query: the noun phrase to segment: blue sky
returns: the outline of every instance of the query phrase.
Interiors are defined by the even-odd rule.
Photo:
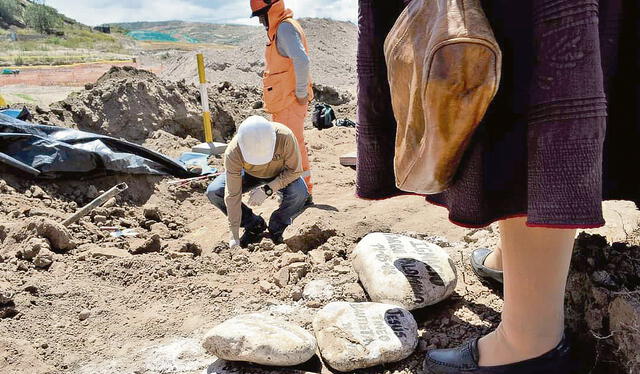
[[[83,0],[46,0],[46,4],[54,7],[64,14],[81,22],[92,26],[104,23],[119,22],[178,20],[229,23],[257,24],[256,20],[249,20],[249,0]],[[355,22],[357,17],[357,0],[284,0],[287,7],[294,10],[296,17],[324,17]]]

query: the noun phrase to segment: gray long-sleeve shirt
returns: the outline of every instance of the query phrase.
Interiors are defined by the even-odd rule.
[[[282,56],[292,58],[296,76],[296,96],[300,98],[306,97],[310,74],[310,61],[300,35],[294,26],[288,22],[282,22],[278,28],[277,35],[276,44],[278,51]]]

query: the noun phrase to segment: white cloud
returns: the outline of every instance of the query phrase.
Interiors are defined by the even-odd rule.
[[[47,0],[47,4],[56,8],[62,13],[83,23],[90,25],[115,22],[156,21],[178,20],[193,21],[257,24],[256,20],[249,19],[249,0],[86,0],[82,1],[74,0]],[[357,17],[357,0],[285,0],[286,5],[294,10],[296,17],[324,17],[355,22]]]

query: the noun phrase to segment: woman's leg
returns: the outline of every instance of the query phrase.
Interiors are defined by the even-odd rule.
[[[479,343],[480,359],[479,366],[495,366],[518,362],[537,357],[548,352],[558,345],[562,338],[564,330],[564,302],[566,282],[575,238],[576,230],[570,229],[531,228],[526,226],[526,218],[516,218],[500,222],[502,264],[504,269],[504,306],[501,323],[497,330],[481,339]]]

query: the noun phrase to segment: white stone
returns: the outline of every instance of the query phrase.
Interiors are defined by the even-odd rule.
[[[353,254],[353,265],[360,280],[372,301],[397,305],[410,310],[414,310],[438,303],[446,299],[454,292],[457,281],[457,275],[454,263],[442,248],[434,244],[405,236],[394,234],[374,233],[366,236],[358,245]]]
[[[374,303],[356,303],[336,302],[328,305],[319,311],[313,322],[313,325],[321,355],[330,367],[343,372],[347,372],[402,360],[410,356],[418,345],[417,324],[410,312],[394,305]]]
[[[330,300],[334,295],[334,288],[328,281],[320,279],[322,280],[315,280],[308,283],[304,288],[303,294],[303,298],[307,300],[326,301]]]
[[[218,359],[205,370],[202,374],[316,374],[299,370],[280,368],[271,369],[263,367],[256,367],[246,363],[238,362],[232,362]]]
[[[314,336],[299,326],[261,314],[251,314],[236,317],[221,324],[212,329],[206,336],[203,345],[207,352],[223,360],[250,362],[263,365],[274,366],[294,366],[309,361],[315,354],[317,345]]]

